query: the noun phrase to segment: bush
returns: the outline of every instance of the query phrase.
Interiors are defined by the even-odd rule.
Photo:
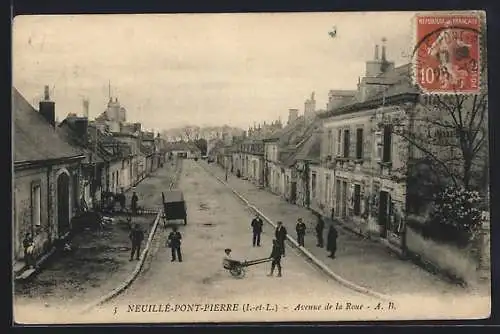
[[[471,191],[461,187],[448,187],[434,197],[434,211],[431,218],[435,223],[468,234],[472,239],[481,226],[483,222],[482,216],[480,208],[482,203],[482,199],[477,191]]]

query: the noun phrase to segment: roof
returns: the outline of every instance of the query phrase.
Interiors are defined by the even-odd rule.
[[[175,202],[180,202],[184,201],[183,194],[180,190],[172,190],[168,191],[162,192],[164,203]]]
[[[199,148],[194,145],[194,144],[182,141],[178,142],[167,142],[166,145],[166,150],[169,151],[200,151]]]
[[[89,148],[91,145],[85,139],[78,136],[76,132],[72,129],[70,124],[64,120],[57,126],[57,132],[61,138],[67,142],[71,145],[76,149],[80,150],[89,158],[94,162],[98,163],[100,162],[104,162],[104,158],[100,156],[100,155],[96,148],[97,154]]]
[[[12,91],[12,103],[14,119],[14,159],[15,163],[21,162],[42,161],[56,159],[79,157],[83,158],[82,152],[73,147],[59,136],[54,127],[49,124],[45,119],[20,93],[15,87]]]
[[[374,78],[369,78],[374,82],[387,84],[391,84],[388,86],[383,86],[380,90],[376,90],[366,97],[365,101],[361,102],[354,97],[344,99],[334,110],[324,113],[321,117],[326,117],[354,112],[358,110],[368,109],[379,105],[384,101],[396,100],[400,98],[413,97],[420,93],[419,91],[412,82],[410,76],[411,66],[409,63],[401,66],[397,67],[392,70],[381,74]]]
[[[287,151],[286,149],[282,157],[280,152],[280,159],[284,165],[288,166],[292,166],[298,160],[315,160],[319,158],[321,137],[317,131],[320,129],[320,122],[316,121],[307,128],[300,138],[302,140],[296,145],[289,145]]]

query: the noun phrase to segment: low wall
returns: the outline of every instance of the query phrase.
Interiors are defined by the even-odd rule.
[[[470,248],[460,249],[454,246],[437,242],[433,240],[423,237],[419,232],[408,226],[406,234],[406,243],[407,249],[410,255],[418,257],[419,260],[449,276],[452,280],[461,281],[469,285],[474,285],[478,283],[477,266],[477,262],[474,258]]]

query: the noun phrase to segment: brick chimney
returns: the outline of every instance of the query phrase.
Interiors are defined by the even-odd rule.
[[[44,117],[49,124],[54,127],[55,125],[55,102],[54,102],[50,100],[49,87],[47,84],[44,88],[44,100],[40,101],[39,106],[39,110],[40,114]]]
[[[74,128],[79,138],[81,138],[85,140],[87,139],[88,119],[87,117],[78,117],[74,119]]]

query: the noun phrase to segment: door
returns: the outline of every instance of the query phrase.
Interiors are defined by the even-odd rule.
[[[389,221],[390,199],[390,195],[388,192],[384,191],[380,191],[379,208],[379,217],[378,221],[380,226],[380,236],[386,238],[387,236],[387,228]]]
[[[335,192],[336,193],[335,198],[335,216],[338,217],[341,213],[341,209],[340,211],[341,205],[341,184],[340,180],[337,179],[336,181]]]
[[[342,183],[342,199],[341,201],[342,205],[342,209],[341,207],[342,212],[341,214],[344,219],[347,215],[347,183],[348,182],[344,181]]]
[[[291,203],[295,203],[296,202],[297,192],[297,185],[296,181],[295,181],[291,183],[291,190],[290,199]]]
[[[69,209],[69,200],[70,196],[69,191],[69,176],[64,173],[59,175],[57,182],[57,195],[58,229],[58,236],[61,237],[69,231],[70,224]]]

